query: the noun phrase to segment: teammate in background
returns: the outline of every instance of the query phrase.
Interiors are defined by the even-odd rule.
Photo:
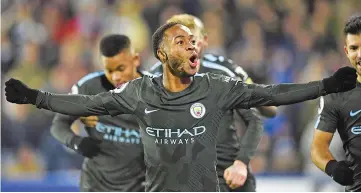
[[[217,170],[221,192],[231,191],[244,192],[252,192],[256,191],[256,181],[254,175],[250,172],[249,163],[257,148],[263,134],[263,121],[255,109],[250,110],[240,109],[227,112],[220,123],[220,130],[218,131],[217,148],[217,157],[218,159]],[[226,59],[225,57],[212,54],[202,54],[208,44],[208,37],[202,21],[197,17],[187,14],[173,15],[166,23],[177,22],[181,23],[189,28],[194,36],[196,41],[195,46],[200,59],[199,62],[199,73],[204,73],[209,72],[226,75],[240,80],[247,83],[252,83],[251,79],[245,71],[240,66],[233,64],[232,60]],[[243,137],[239,141],[237,134],[237,129],[234,123],[234,116],[239,116],[239,120],[247,127]],[[264,116],[273,117],[276,115],[276,107],[260,107],[259,110]],[[158,62],[149,70],[154,75],[163,73],[162,63]]]
[[[352,66],[356,69],[358,78],[356,88],[347,92],[328,95],[320,99],[319,116],[315,126],[315,133],[311,149],[312,160],[315,165],[327,174],[333,178],[333,180],[346,187],[346,191],[350,191],[361,192],[361,105],[360,101],[361,97],[361,15],[350,17],[344,27],[345,43],[344,50]],[[329,145],[336,130],[337,130],[341,137],[346,154],[346,160],[335,160],[329,149]]]
[[[51,129],[52,135],[59,141],[85,157],[81,174],[80,191],[144,191],[145,170],[143,148],[140,137],[139,128],[134,116],[126,115],[120,115],[115,117],[107,116],[81,118],[83,122],[87,121],[86,130],[89,137],[81,137],[74,134],[70,128],[73,122],[79,118],[78,116],[72,116],[60,114],[55,115]],[[102,92],[106,92],[112,90],[129,81],[142,76],[141,72],[137,71],[140,61],[139,55],[134,50],[128,37],[123,35],[109,35],[101,39],[100,46],[101,57],[104,67],[104,71],[91,73],[79,80],[72,88],[71,94],[95,95]]]
[[[19,104],[31,104],[41,108],[64,114],[76,116],[134,114],[140,127],[141,136],[144,147],[146,170],[146,176],[145,191],[219,191],[219,186],[216,171],[216,142],[219,125],[225,113],[230,109],[249,108],[263,106],[275,106],[292,104],[314,99],[331,93],[348,91],[355,88],[357,75],[354,68],[347,67],[341,68],[331,76],[319,81],[314,81],[303,84],[290,84],[268,85],[246,84],[232,77],[210,73],[198,74],[199,66],[194,37],[189,28],[179,23],[174,22],[165,24],[158,28],[152,37],[154,54],[163,64],[163,75],[156,77],[146,76],[127,82],[117,89],[95,95],[73,95],[55,94],[30,88],[20,81],[15,79],[8,80],[5,84],[5,94],[7,101]]]

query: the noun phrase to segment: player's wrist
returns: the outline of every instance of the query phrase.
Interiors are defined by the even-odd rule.
[[[325,173],[330,176],[332,177],[332,175],[333,171],[337,168],[338,162],[335,160],[330,160],[326,165],[325,169]]]
[[[29,104],[37,105],[36,104],[38,95],[40,91],[36,89],[28,89],[26,92],[26,96]]]
[[[240,166],[246,166],[247,168],[248,163],[246,163],[243,161],[242,160],[238,160],[236,159],[233,164],[233,165]]]
[[[322,82],[323,90],[322,95],[328,95],[326,94],[336,93],[340,91],[341,84],[342,83],[338,81],[335,77],[331,76],[332,77],[325,78],[320,82]]]
[[[242,156],[238,156],[238,158],[237,156],[234,162],[235,163],[239,163],[240,162],[246,165],[249,165],[250,159],[246,157]]]
[[[81,142],[83,139],[83,137],[77,136],[73,136],[71,140],[70,141],[69,147],[74,150],[78,152],[80,152],[79,146]]]
[[[333,180],[340,184],[344,186],[351,185],[354,183],[354,178],[353,180],[354,175],[354,171],[349,168],[349,164],[345,161],[341,161],[331,160],[327,163],[325,170],[325,171],[328,175],[332,177]]]
[[[71,141],[71,147],[73,150],[86,157],[91,158],[99,154],[100,152],[100,148],[99,144],[101,143],[101,140],[94,139],[90,137],[86,137],[74,136]]]

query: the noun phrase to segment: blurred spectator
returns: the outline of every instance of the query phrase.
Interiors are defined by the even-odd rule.
[[[5,167],[1,169],[5,169],[5,176],[8,178],[32,179],[42,176],[44,171],[43,164],[41,160],[41,156],[37,155],[34,151],[33,149],[26,145],[22,145],[18,150],[16,154],[15,155],[15,159],[11,159],[11,158],[6,162],[5,163]]]

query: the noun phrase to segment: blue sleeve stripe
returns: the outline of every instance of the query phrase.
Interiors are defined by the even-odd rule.
[[[208,68],[220,70],[228,74],[228,76],[233,77],[235,77],[236,76],[234,72],[233,72],[229,69],[226,67],[219,64],[207,61],[202,61],[202,64],[203,66]]]
[[[86,82],[87,81],[96,77],[98,77],[102,75],[104,75],[104,71],[97,71],[99,72],[94,72],[87,75],[79,80],[77,84],[79,85],[77,86],[80,86]]]
[[[161,62],[157,62],[157,63],[153,65],[150,69],[150,72],[153,73],[157,72],[162,71],[162,70],[161,66],[162,68],[162,63]],[[159,67],[160,69],[158,69]]]
[[[320,117],[319,115],[315,124],[314,128],[317,128],[320,122],[321,115]]]

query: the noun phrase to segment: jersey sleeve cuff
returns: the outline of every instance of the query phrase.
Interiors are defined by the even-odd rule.
[[[320,83],[319,82],[320,86],[320,96],[324,96],[328,94],[326,90],[325,91],[325,86],[323,82],[324,81],[319,81]]]
[[[248,157],[242,156],[238,156],[237,155],[236,160],[242,161],[244,164],[249,165],[250,159]]]

